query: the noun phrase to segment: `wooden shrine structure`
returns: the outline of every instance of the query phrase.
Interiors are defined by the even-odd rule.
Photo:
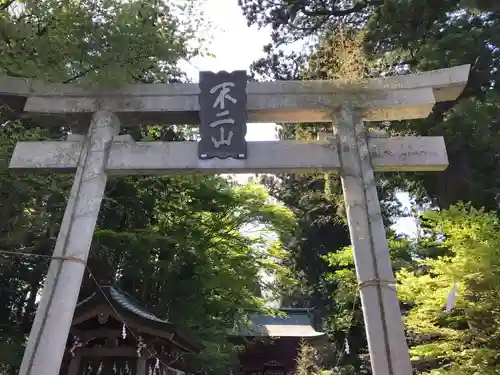
[[[171,322],[161,319],[149,312],[128,294],[113,286],[102,286],[101,289],[79,302],[76,307],[65,354],[59,375],[184,375],[188,369],[187,364],[183,359],[183,354],[197,354],[201,348],[197,340]]]
[[[255,313],[251,315],[249,325],[233,333],[234,340],[239,343],[244,342],[245,350],[240,354],[238,367],[233,370],[233,375],[295,375],[297,364],[296,360],[299,352],[301,341],[304,340],[313,344],[325,337],[324,333],[316,331],[310,309],[296,308],[280,308],[282,314],[275,316]]]

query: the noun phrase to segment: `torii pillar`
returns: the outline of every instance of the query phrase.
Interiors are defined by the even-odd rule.
[[[341,174],[346,206],[372,366],[373,375],[412,375],[412,370],[396,291],[388,286],[394,282],[373,171],[443,171],[448,163],[443,137],[413,137],[381,138],[371,135],[364,128],[363,121],[401,120],[427,117],[436,102],[456,100],[467,82],[469,65],[453,68],[413,75],[373,79],[359,87],[360,91],[368,91],[370,99],[360,100],[357,92],[340,93],[337,85],[324,81],[248,83],[246,109],[249,122],[329,122],[333,120],[337,132],[333,143],[288,141],[248,143],[246,159],[202,160],[198,158],[196,142],[134,142],[128,137],[116,136],[120,120],[124,124],[196,124],[199,120],[198,86],[194,84],[134,85],[117,90],[86,91],[72,85],[46,85],[39,82],[6,78],[0,79],[0,97],[23,96],[27,98],[24,108],[25,115],[52,122],[70,117],[85,122],[92,121],[87,135],[60,142],[18,142],[11,160],[10,168],[25,171],[48,169],[64,171],[77,171],[57,241],[47,280],[20,369],[20,375],[53,375],[58,373],[77,300],[107,175],[153,174],[175,172],[236,173],[285,173],[323,171],[336,171]]]

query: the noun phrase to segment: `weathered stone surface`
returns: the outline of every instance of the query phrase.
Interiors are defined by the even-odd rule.
[[[352,107],[362,107],[365,121],[395,120],[419,118],[428,116],[435,102],[453,100],[461,93],[467,81],[469,69],[468,65],[411,75],[372,79],[360,85],[346,87],[330,81],[249,82],[247,87],[248,103],[248,122],[329,122],[333,111],[347,103]],[[85,90],[80,87],[69,85],[45,85],[37,81],[20,80],[8,78],[0,78],[0,94],[5,93],[28,96],[24,110],[32,116],[48,115],[47,121],[55,115],[64,115],[78,122],[88,122],[88,114],[100,110],[115,112],[124,125],[154,124],[199,124],[199,105],[198,100],[199,88],[197,84],[172,84],[130,85],[117,89],[107,89]]]
[[[24,96],[41,96],[58,97],[69,96],[73,97],[92,96],[134,96],[138,97],[172,95],[180,95],[185,96],[198,95],[200,91],[197,84],[185,84],[181,83],[167,84],[140,84],[126,85],[119,88],[100,88],[93,90],[70,84],[48,84],[41,81],[3,76],[0,80],[0,94],[8,94]],[[371,79],[359,85],[359,88],[369,90],[386,90],[415,89],[427,87],[432,87],[435,92],[437,101],[449,101],[457,98],[467,81],[471,65],[462,65],[455,67],[401,76],[394,76]],[[316,80],[305,81],[250,82],[249,81],[247,93],[252,94],[278,94],[295,93],[299,91],[304,94],[331,94],[343,86],[334,81]]]
[[[172,172],[179,173],[190,172],[213,173],[256,173],[273,172],[277,173],[294,172],[337,171],[340,167],[337,146],[324,142],[278,141],[248,142],[248,160],[225,159],[199,160],[197,154],[197,142],[114,142],[111,147],[106,172],[113,174],[156,174]],[[443,137],[396,137],[394,138],[372,138],[368,141],[374,169],[378,171],[441,171],[446,169],[448,161]],[[68,171],[74,170],[82,147],[82,142],[19,142],[16,146],[10,164],[10,169],[26,171],[45,169]]]
[[[354,250],[354,257],[367,338],[373,375],[412,375],[412,368],[405,336],[405,332],[395,288],[395,283],[389,256],[389,250],[377,192],[377,185],[373,174],[372,159],[361,114],[350,108],[343,108],[336,119],[338,124],[338,142],[341,154],[342,186],[351,240]]]
[[[249,123],[290,122],[331,122],[331,113],[341,105],[347,102],[364,109],[364,118],[369,121],[397,120],[427,117],[435,103],[433,88],[420,88],[412,90],[376,91],[356,95],[349,92],[302,94],[297,87],[297,93],[248,93],[247,111]],[[124,124],[146,124],[150,123],[167,124],[198,124],[200,108],[197,95],[164,95],[158,96],[136,97],[64,97],[29,97],[24,110],[36,114],[60,114],[91,113],[97,110],[103,110],[116,113]]]
[[[116,116],[111,113],[99,112],[94,115],[86,141],[78,143],[78,153],[71,155],[71,162],[78,166],[56,243],[42,295],[28,341],[19,373],[21,375],[50,375],[57,374],[63,357],[74,311],[78,296],[101,203],[104,193],[107,177],[105,170],[110,144],[114,136],[118,133],[120,125]],[[33,160],[43,169],[43,154]],[[69,162],[64,157],[61,161]],[[43,152],[49,150],[37,149]],[[36,141],[33,146],[37,147]]]

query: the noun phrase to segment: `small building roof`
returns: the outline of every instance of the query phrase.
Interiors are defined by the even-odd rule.
[[[295,308],[279,308],[281,314],[277,315],[258,314],[258,313],[251,314],[248,326],[239,328],[233,335],[243,337],[286,337],[309,338],[324,336],[324,333],[316,331],[313,325],[312,315],[309,309]]]
[[[99,291],[95,292],[88,297],[79,302],[76,306],[72,326],[76,326],[96,316],[96,312],[104,310],[117,320],[122,321],[130,328],[134,328],[140,331],[154,336],[161,337],[169,341],[188,352],[198,353],[201,349],[201,344],[189,334],[171,322],[160,318],[148,311],[136,300],[125,292],[114,286],[101,286]]]

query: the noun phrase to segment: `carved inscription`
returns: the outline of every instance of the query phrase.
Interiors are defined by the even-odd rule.
[[[246,132],[246,110],[247,96],[246,92],[247,76],[245,71],[235,71],[230,73],[223,71],[218,73],[208,72],[200,72],[200,92],[199,96],[200,110],[200,140],[198,149],[199,159],[208,159],[216,157],[222,159],[228,158],[247,159],[247,146],[245,138]]]

